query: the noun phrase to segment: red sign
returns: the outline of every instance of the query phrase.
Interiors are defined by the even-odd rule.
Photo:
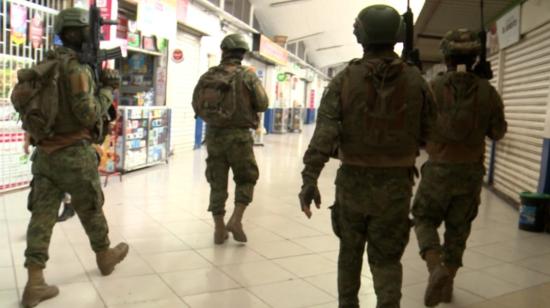
[[[182,50],[178,48],[179,49],[175,49],[172,53],[172,60],[176,63],[181,63],[184,59],[184,54]]]
[[[95,0],[96,4],[99,9],[100,9],[100,16],[106,20],[110,20],[113,19],[114,15],[112,11],[113,11],[113,1],[117,1],[115,0]],[[111,39],[111,25],[103,25],[102,28],[103,40],[108,41]]]
[[[309,104],[309,108],[314,109],[315,107],[315,89],[311,89],[310,93]]]
[[[38,48],[42,46],[44,31],[44,27],[43,18],[39,13],[35,13],[35,14],[31,21],[30,20],[29,31],[29,35],[33,48]]]
[[[177,21],[181,23],[185,23],[187,19],[188,10],[189,4],[189,0],[177,0],[177,6],[176,11],[177,17]]]
[[[118,21],[119,22],[117,28],[117,38],[118,38],[126,40],[128,39],[128,30],[129,32],[128,23],[129,21],[127,17],[123,16],[119,16]]]

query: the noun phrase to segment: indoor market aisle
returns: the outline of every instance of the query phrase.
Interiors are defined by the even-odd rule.
[[[132,248],[129,256],[109,278],[101,277],[83,231],[76,218],[56,226],[50,250],[51,257],[46,273],[49,282],[59,285],[62,294],[38,307],[65,307],[94,308],[98,307],[167,308],[185,307],[222,308],[307,307],[336,308],[336,266],[338,243],[331,229],[328,207],[334,199],[333,181],[338,164],[332,161],[324,171],[320,183],[324,203],[322,210],[315,211],[312,220],[307,220],[300,211],[297,196],[300,186],[301,159],[311,135],[311,126],[304,133],[266,136],[266,147],[256,149],[261,175],[254,202],[246,214],[246,229],[250,242],[243,246],[231,240],[224,245],[214,247],[212,240],[213,229],[210,215],[206,211],[209,189],[203,175],[205,151],[190,152],[187,156],[181,154],[167,165],[125,175],[122,183],[112,178],[105,191],[106,201],[105,209],[111,229],[111,242],[128,241]],[[484,191],[481,208],[465,258],[466,267],[457,278],[456,304],[441,307],[497,308],[550,307],[550,235],[528,233],[516,230],[517,212],[490,193]],[[0,308],[16,307],[27,276],[22,265],[28,214],[25,203],[27,191],[1,196],[0,227]],[[422,307],[422,298],[427,278],[425,267],[417,254],[416,239],[412,236],[404,258],[404,294],[402,308]],[[376,307],[369,270],[365,267],[363,287],[361,291],[362,307]]]

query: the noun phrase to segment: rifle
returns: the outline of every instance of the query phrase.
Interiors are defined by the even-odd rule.
[[[83,64],[87,64],[92,68],[95,84],[98,85],[100,81],[101,65],[103,61],[120,58],[122,57],[122,53],[120,47],[107,50],[100,50],[100,42],[103,36],[101,31],[102,25],[117,25],[119,21],[113,20],[106,20],[101,17],[99,9],[94,1],[89,10],[90,33],[87,39],[83,44],[82,52],[79,55],[79,62]]]
[[[402,54],[402,57],[405,61],[418,67],[421,72],[422,70],[422,64],[420,58],[420,53],[418,49],[414,48],[414,18],[413,13],[410,6],[410,0],[407,0],[407,11],[403,14],[403,18],[405,27],[405,33],[404,46]]]
[[[487,52],[486,48],[487,40],[487,33],[485,29],[484,20],[484,1],[480,0],[481,18],[481,30],[478,35],[480,40],[481,45],[481,49],[478,62],[474,68],[474,73],[481,78],[489,80],[493,78],[493,72],[491,68],[491,63],[487,61]]]

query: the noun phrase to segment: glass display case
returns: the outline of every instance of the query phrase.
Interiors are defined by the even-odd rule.
[[[170,130],[171,110],[166,107],[139,107],[119,106],[120,115],[119,120],[121,129],[118,136],[117,147],[117,155],[121,158],[118,162],[118,170],[122,172],[126,172],[165,162],[167,162],[168,158],[170,141]]]

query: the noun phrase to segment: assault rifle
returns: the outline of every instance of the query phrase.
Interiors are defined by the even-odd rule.
[[[92,68],[94,80],[97,86],[100,80],[101,66],[102,62],[107,60],[116,59],[122,57],[122,53],[120,47],[107,50],[100,50],[100,42],[103,36],[101,31],[103,25],[117,25],[119,21],[113,20],[106,20],[101,17],[99,9],[95,2],[90,6],[89,13],[90,32],[88,38],[83,44],[82,51],[79,55],[79,62],[83,64],[87,64]]]
[[[405,61],[418,67],[421,72],[422,70],[422,64],[420,58],[420,54],[418,49],[414,48],[414,18],[413,13],[410,6],[410,0],[407,0],[407,11],[403,15],[403,19],[405,27],[405,33],[404,46],[402,54],[402,57]]]
[[[487,47],[486,49],[487,41],[487,33],[485,29],[484,20],[484,1],[480,0],[481,18],[481,31],[478,33],[481,45],[481,49],[479,57],[479,60],[474,68],[474,73],[481,78],[489,80],[493,78],[493,72],[491,68],[491,63],[487,61]]]

